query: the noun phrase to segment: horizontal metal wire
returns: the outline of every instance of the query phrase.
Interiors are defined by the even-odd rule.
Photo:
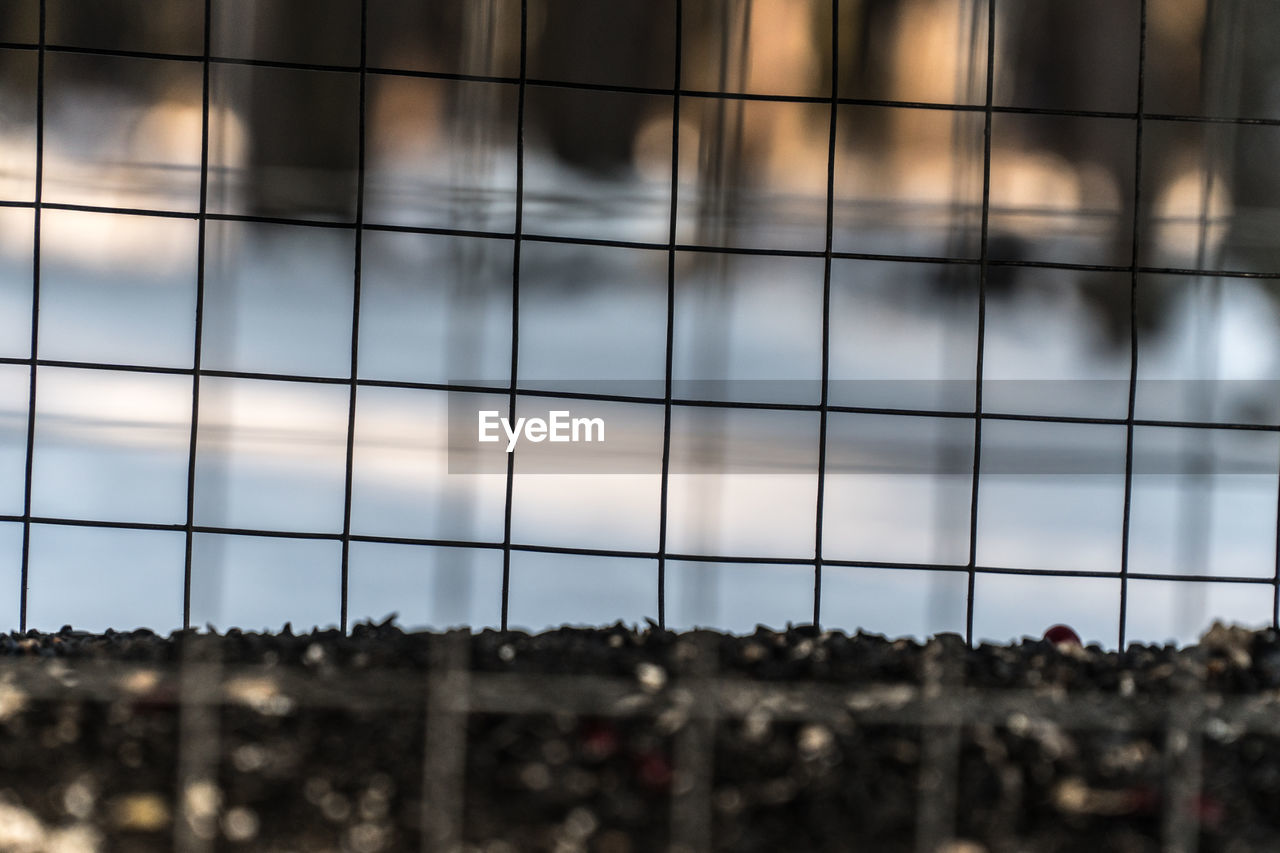
[[[865,406],[835,404],[752,401],[614,394],[521,386],[514,388],[497,381],[491,384],[438,383],[358,377],[354,380],[355,386],[477,395],[514,395],[521,397],[657,406],[669,404],[676,407],[816,413],[824,410],[831,413],[967,420],[975,419],[1049,424],[1159,427],[1179,429],[1280,433],[1280,423],[1260,423],[1038,414],[1013,412]],[[326,385],[351,385],[351,377],[195,368],[38,358],[9,357],[0,357],[0,364],[143,374],[189,376]]]
[[[195,533],[286,539],[343,541],[414,546],[491,550],[645,560],[665,559],[676,562],[807,566],[813,564],[813,556],[769,556],[730,554],[708,554],[628,549],[593,548],[482,540],[431,538],[362,534],[354,532],[282,530],[194,524],[189,527]],[[909,570],[962,573],[972,571],[982,574],[1111,579],[1126,578],[1144,580],[1248,584],[1276,586],[1276,577],[1161,573],[1074,569],[1043,569],[994,565],[841,559],[825,556],[822,563],[828,566],[893,570]],[[0,514],[0,523],[9,522],[63,526],[169,532],[181,532],[189,529],[187,524]]]
[[[501,240],[611,248],[743,256],[822,259],[829,255],[824,250],[811,250],[671,243],[576,237],[548,234],[510,232],[366,222],[359,225],[359,230]],[[1280,271],[1256,271],[1141,265],[1096,264],[1020,259],[960,257],[839,251],[829,252],[831,259],[922,263],[926,264],[1026,268],[1091,272],[1136,272],[1145,275],[1165,275],[1233,279],[1280,280]],[[268,224],[343,230],[358,230],[354,221],[329,220],[238,214],[105,206],[55,202],[0,200],[0,207],[67,211],[183,219]],[[991,211],[1017,213],[1016,209],[1005,211],[993,206]]]
[[[1028,106],[971,104],[885,99],[839,97],[833,99],[828,95],[789,95],[769,93],[633,86],[538,78],[469,74],[371,66],[298,62],[226,56],[127,50],[51,44],[42,48],[47,53],[81,55],[262,68],[377,76],[411,77],[454,81],[571,89],[626,94],[696,98],[824,105],[860,106],[964,112],[1136,120],[1268,126],[1280,126],[1280,117],[1255,117],[1044,108]],[[0,42],[0,49],[37,52],[42,46],[27,42]]]
[[[567,714],[576,716],[741,719],[760,714],[777,723],[852,721],[865,726],[1022,726],[1028,721],[1048,721],[1063,729],[1081,731],[1161,731],[1177,716],[1177,723],[1191,731],[1228,728],[1235,734],[1280,735],[1280,697],[1270,693],[1240,696],[1208,690],[1161,696],[1138,694],[1126,698],[1111,692],[1055,689],[981,688],[959,685],[941,688],[904,683],[846,685],[818,682],[772,682],[732,676],[684,676],[673,672],[661,690],[647,690],[634,679],[595,675],[489,673],[468,671],[464,689],[439,698],[445,710],[461,714],[539,715]],[[164,665],[116,662],[14,659],[6,663],[5,698],[33,701],[153,702],[164,696],[173,704],[241,705],[268,715],[318,709],[359,712],[396,711],[423,707],[427,682],[436,672],[415,673],[407,669],[319,672],[278,665],[200,663],[195,661]],[[178,690],[181,678],[209,687],[195,695]]]

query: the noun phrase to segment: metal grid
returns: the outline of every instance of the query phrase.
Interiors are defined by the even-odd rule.
[[[191,55],[74,47],[47,43],[46,0],[40,0],[38,43],[0,43],[0,48],[34,52],[37,58],[35,191],[33,201],[0,200],[0,206],[33,210],[34,232],[30,358],[0,358],[0,363],[30,367],[23,514],[0,517],[23,526],[19,626],[26,630],[31,525],[42,524],[184,532],[185,542],[183,624],[191,624],[192,540],[197,533],[332,540],[342,543],[341,627],[348,628],[349,545],[359,542],[497,549],[503,553],[501,625],[507,627],[512,552],[530,552],[655,559],[658,624],[666,624],[666,565],[668,561],[812,565],[814,572],[813,622],[822,624],[822,567],[837,566],[958,572],[967,576],[966,638],[973,641],[975,579],[980,573],[1118,579],[1120,583],[1119,647],[1125,647],[1129,579],[1268,585],[1272,588],[1272,622],[1280,627],[1280,555],[1272,577],[1185,574],[1174,576],[1129,571],[1129,542],[1135,426],[1280,432],[1278,424],[1154,420],[1135,417],[1138,353],[1137,291],[1140,274],[1164,274],[1278,280],[1280,272],[1218,271],[1140,265],[1139,260],[1143,121],[1280,126],[1280,120],[1219,116],[1148,114],[1144,111],[1148,3],[1142,0],[1135,113],[1003,106],[993,103],[996,38],[987,38],[985,102],[978,105],[842,97],[839,91],[839,2],[832,1],[832,64],[828,98],[685,89],[681,84],[682,0],[676,0],[674,85],[668,89],[594,84],[532,78],[527,74],[529,13],[527,0],[520,2],[520,73],[515,77],[441,73],[369,66],[368,61],[368,0],[360,2],[360,63],[354,66],[298,63],[211,55],[211,0],[204,0],[203,53]],[[512,541],[513,457],[507,464],[502,542],[363,535],[352,531],[351,518],[357,396],[361,388],[384,387],[420,390],[492,392],[488,387],[357,378],[363,234],[377,231],[494,238],[510,241],[513,258],[510,384],[504,389],[513,418],[517,395],[661,405],[664,413],[659,539],[657,551],[546,546]],[[43,201],[47,56],[66,53],[139,58],[199,64],[203,75],[199,209],[195,212],[108,207]],[[198,226],[195,338],[191,369],[46,359],[39,355],[41,216],[46,209],[192,219]],[[189,376],[193,379],[185,523],[152,524],[38,516],[31,513],[37,382],[41,367],[75,368]],[[494,83],[517,89],[515,228],[510,232],[390,225],[365,221],[366,91],[369,78],[397,76]],[[343,378],[208,369],[201,366],[207,228],[209,221],[270,223],[354,231],[355,241],[350,376]],[[201,382],[204,377],[319,383],[349,388],[342,532],[281,531],[196,524],[195,482]],[[357,75],[359,82],[359,145],[355,217],[343,222],[211,212],[208,208],[209,177],[210,69],[223,64]],[[680,398],[672,393],[676,255],[682,252],[823,259],[822,399],[815,405],[716,401]],[[717,247],[676,242],[681,98],[826,105],[829,110],[825,245],[821,251]],[[519,388],[520,254],[525,242],[664,250],[667,254],[666,390],[662,397],[597,394]],[[797,559],[738,554],[670,553],[667,541],[672,412],[677,406],[816,412],[820,420],[814,557]],[[668,235],[665,243],[594,239],[524,232],[525,100],[531,86],[669,96],[673,105],[671,173]],[[981,113],[984,129],[980,254],[977,258],[907,256],[837,251],[833,248],[837,111],[842,105]],[[923,262],[978,269],[978,302],[975,398],[971,409],[931,411],[831,404],[829,400],[831,345],[831,273],[833,259]],[[926,416],[972,421],[974,438],[967,563],[953,564],[837,560],[823,556],[823,516],[829,416],[834,413]],[[1130,358],[1127,414],[1123,418],[1039,416],[986,410],[981,399],[988,272],[998,266],[1126,273],[1129,278]],[[983,422],[1013,421],[1124,426],[1126,437],[1122,550],[1119,571],[1025,569],[977,564],[977,535]],[[996,259],[988,254],[991,207],[992,118],[1000,114],[1125,119],[1135,124],[1132,248],[1128,264],[1092,264]],[[996,0],[986,7],[986,33],[994,34],[997,20]]]

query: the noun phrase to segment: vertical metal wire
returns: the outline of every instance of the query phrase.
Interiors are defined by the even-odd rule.
[[[345,474],[343,528],[341,546],[340,628],[345,633],[348,628],[349,563],[351,539],[351,522],[354,467],[355,430],[357,409],[359,334],[363,256],[364,206],[366,176],[367,94],[367,36],[368,0],[360,0],[360,55],[358,99],[358,138],[353,285],[351,321],[350,383],[345,456]]]
[[[195,483],[198,444],[204,299],[205,300],[209,163],[212,0],[205,0],[202,42],[202,76],[200,181],[197,224],[196,292],[192,362],[193,368],[191,413],[187,465],[183,599],[183,630],[191,629],[191,603],[193,560]]]
[[[1165,785],[1162,815],[1163,850],[1167,853],[1196,853],[1200,832],[1200,799],[1202,788],[1202,745],[1204,715],[1200,702],[1189,702],[1185,700],[1171,703],[1169,717],[1166,723],[1163,756]]]
[[[508,419],[514,423],[516,418],[519,350],[520,298],[520,278],[523,219],[525,118],[528,41],[528,1],[521,0],[520,23],[520,49],[517,112],[516,160],[516,213],[513,246],[512,285],[511,354]],[[509,451],[507,458],[505,493],[503,541],[503,564],[501,594],[500,626],[503,631],[508,629],[511,560],[513,497],[515,453]]]
[[[973,176],[967,166],[979,153],[970,131],[971,113],[957,110],[952,116],[951,175],[948,232],[945,244],[946,258],[965,258],[970,252]],[[979,69],[984,73],[987,66],[985,40],[991,37],[986,25],[986,10],[990,0],[965,0],[958,13],[955,55],[963,63],[964,73],[957,75],[952,93],[952,100],[958,104],[971,104],[977,99]],[[935,560],[941,552],[940,539],[951,539],[965,513],[964,508],[955,506],[934,488],[931,494],[932,555]],[[929,625],[944,625],[946,602],[952,597],[947,574],[931,577],[926,613]],[[949,290],[963,287],[966,291],[971,282],[968,267],[949,263],[940,268],[940,279]],[[946,375],[953,349],[958,349],[960,334],[953,323],[944,323],[946,339],[938,361],[940,377]],[[934,457],[940,470],[953,470],[960,462],[961,450],[943,442],[939,442]]]
[[[213,848],[208,826],[196,826],[213,818],[197,813],[189,797],[195,794],[198,785],[211,785],[217,776],[218,746],[218,707],[214,701],[220,676],[219,662],[201,659],[189,633],[184,639],[180,651],[180,661],[177,783],[175,793],[173,835],[175,849],[184,853],[203,853]],[[200,193],[197,223],[197,264],[191,419],[188,448],[183,595],[183,629],[188,632],[191,627],[191,602],[195,479],[198,436],[206,249],[209,155],[212,0],[205,0],[203,13]]]
[[[467,728],[470,681],[470,631],[462,628],[432,638],[426,696],[421,810],[421,850],[425,853],[460,850],[463,837],[463,820],[465,800]]]
[[[814,626],[821,626],[821,607],[823,552],[823,532],[828,431],[831,327],[831,292],[834,221],[835,169],[838,118],[839,42],[839,0],[831,0],[831,58],[829,122],[827,165],[821,355],[818,456],[815,523],[813,617]]]
[[[1140,233],[1142,194],[1142,157],[1146,43],[1147,33],[1147,0],[1140,0],[1139,41],[1135,138],[1131,254],[1129,267],[1130,281],[1130,365],[1126,425],[1126,447],[1120,571],[1120,599],[1117,647],[1122,653],[1125,648],[1127,622],[1130,537],[1134,450],[1134,433],[1138,364],[1138,302]]]
[[[956,657],[949,647],[937,641],[926,646],[923,654],[921,694],[929,703],[921,730],[920,758],[917,784],[916,831],[916,853],[939,853],[955,835],[962,728],[947,711],[944,704],[945,698],[961,688],[964,674],[963,659]]]
[[[988,268],[993,103],[996,31],[996,0],[988,0],[986,79],[984,117],[983,183],[982,192],[975,380],[974,429],[974,444],[969,531],[969,549],[967,567],[966,617],[965,637],[968,643],[973,644],[973,628],[976,578],[976,560],[982,441],[982,410],[986,307],[986,291]]]
[[[1277,476],[1277,508],[1275,550],[1275,568],[1271,579],[1272,589],[1272,628],[1280,631],[1280,472]]]
[[[719,710],[712,685],[718,660],[718,651],[713,635],[697,631],[681,639],[680,685],[678,696],[684,721],[673,737],[673,781],[670,804],[671,840],[670,850],[682,853],[706,853],[713,849],[713,805],[715,744]]]
[[[676,244],[678,217],[681,103],[683,34],[683,0],[675,0],[674,64],[672,88],[672,135],[669,221],[667,256],[667,276],[664,378],[664,418],[660,486],[657,595],[658,624],[660,628],[666,628],[666,571],[672,416],[675,307],[675,288]]]
[[[201,649],[195,644],[193,635],[188,634],[183,643],[179,685],[177,782],[175,789],[173,832],[174,848],[181,853],[206,853],[214,849],[217,832],[216,813],[210,815],[211,799],[219,794],[216,785],[221,748],[220,741],[222,665],[217,648]]]
[[[21,631],[26,631],[27,617],[32,511],[32,496],[36,407],[41,264],[41,236],[43,188],[44,122],[44,101],[46,54],[46,0],[40,0],[39,7],[36,95],[36,151],[33,220],[32,302],[30,344],[30,362],[24,471],[23,524],[19,600],[19,626]]]

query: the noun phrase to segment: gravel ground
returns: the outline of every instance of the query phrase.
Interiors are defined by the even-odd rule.
[[[616,627],[542,633],[405,633],[390,623],[303,635],[269,634],[36,633],[0,635],[0,851],[170,850],[374,851],[413,849],[596,851],[623,853],[670,850],[789,851],[1273,851],[1280,845],[1280,634],[1217,626],[1191,648],[1133,646],[1123,654],[1043,641],[970,649],[954,634],[919,643],[801,628],[743,636]]]

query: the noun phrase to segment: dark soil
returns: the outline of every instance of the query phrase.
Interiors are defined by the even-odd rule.
[[[1132,647],[1123,654],[1036,641],[971,649],[951,634],[921,644],[801,628],[742,637],[617,627],[543,633],[407,634],[388,624],[304,635],[106,633],[0,635],[0,850],[327,850],[626,851],[697,850],[768,851],[1270,851],[1280,842],[1280,634],[1215,627],[1196,648]]]

